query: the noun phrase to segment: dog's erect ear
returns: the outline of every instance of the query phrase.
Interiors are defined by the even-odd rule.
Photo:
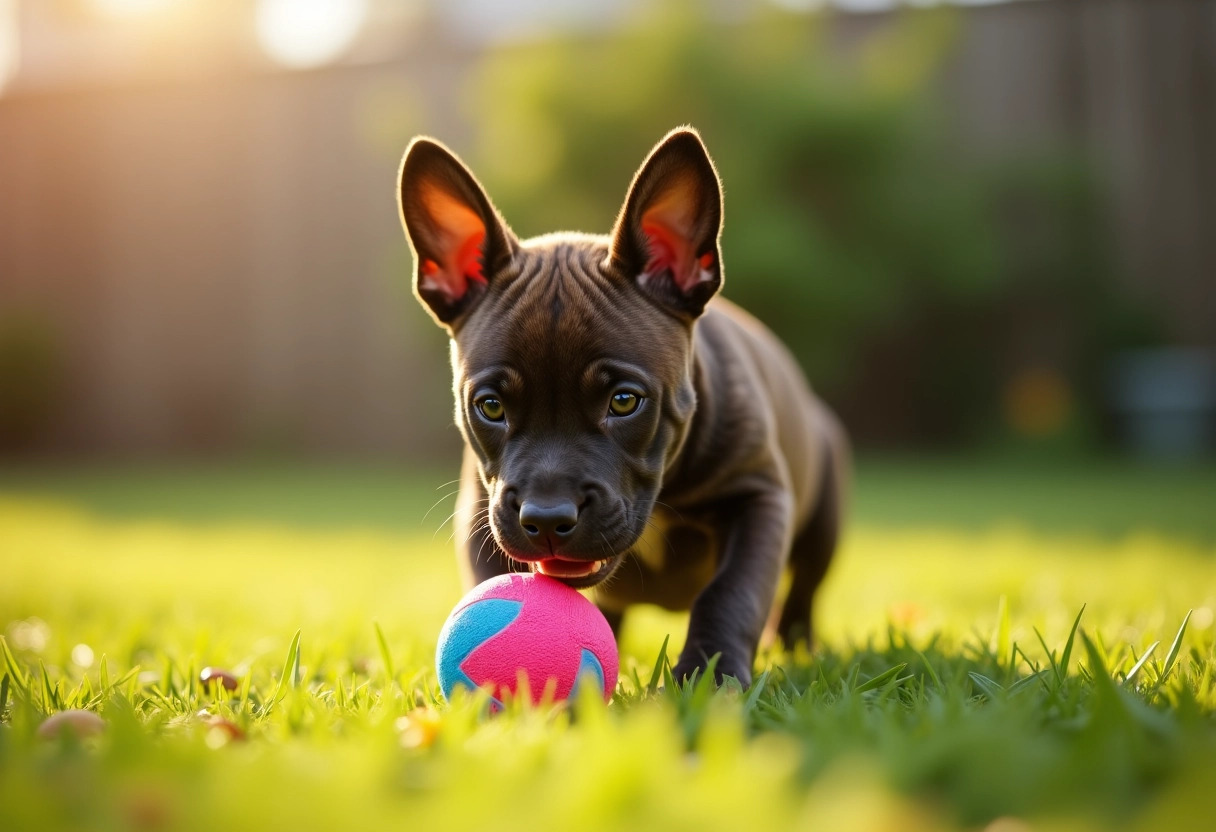
[[[616,265],[636,280],[641,289],[681,316],[697,317],[722,284],[719,238],[722,222],[722,200],[720,180],[699,135],[690,128],[676,128],[657,144],[634,177],[613,232],[611,255]]]
[[[516,240],[469,169],[441,143],[419,136],[408,145],[401,165],[399,183],[399,203],[401,219],[414,256],[413,291],[441,325],[448,327],[474,304],[485,290],[494,273],[508,261],[516,249]]]

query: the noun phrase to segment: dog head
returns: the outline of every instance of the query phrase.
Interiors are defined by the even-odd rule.
[[[720,181],[698,134],[679,128],[656,145],[635,176],[611,235],[559,233],[521,241],[515,237],[468,168],[450,151],[432,139],[416,138],[406,151],[400,174],[400,214],[414,257],[414,294],[450,336],[456,423],[476,457],[489,500],[488,519],[495,539],[506,556],[579,587],[592,586],[612,574],[645,528],[666,472],[684,442],[695,407],[692,339],[694,322],[723,283],[719,243],[722,214]]]

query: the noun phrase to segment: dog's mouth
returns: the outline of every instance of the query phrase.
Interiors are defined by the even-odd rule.
[[[624,556],[619,554],[608,558],[596,560],[578,559],[555,556],[532,559],[510,558],[518,563],[526,565],[531,571],[559,580],[576,589],[588,588],[596,585],[608,577],[620,563]]]

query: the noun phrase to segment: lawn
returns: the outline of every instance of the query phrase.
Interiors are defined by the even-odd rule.
[[[1115,463],[1030,465],[908,459],[865,462],[858,475],[854,520],[818,603],[820,643],[812,653],[764,652],[751,691],[664,685],[661,648],[678,652],[683,618],[645,609],[625,622],[620,686],[611,706],[583,700],[573,709],[514,710],[489,718],[478,698],[439,703],[433,665],[435,635],[460,593],[444,519],[450,510],[446,471],[283,466],[8,467],[0,476],[0,830],[160,829],[615,829],[1070,830],[1210,828],[1210,797],[1216,790],[1216,470],[1153,469]],[[41,739],[35,731],[47,712],[81,706],[101,713],[106,729],[94,738]],[[241,681],[231,694],[197,681],[203,666],[223,667]]]

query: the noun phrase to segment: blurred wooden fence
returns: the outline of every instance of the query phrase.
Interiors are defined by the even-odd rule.
[[[1048,145],[1077,147],[1093,158],[1105,177],[1123,272],[1141,293],[1162,300],[1169,311],[1174,338],[1189,344],[1216,346],[1216,3],[1209,0],[1047,0],[970,11],[959,54],[946,81],[962,121],[964,137],[986,152]]]

